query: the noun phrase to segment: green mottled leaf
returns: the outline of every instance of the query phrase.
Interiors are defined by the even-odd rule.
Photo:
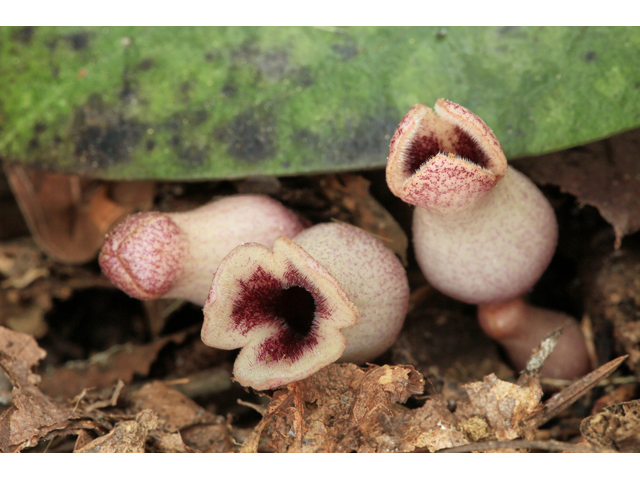
[[[538,154],[592,141],[640,125],[640,28],[553,27],[533,28],[386,28],[378,27],[330,28],[156,28],[146,27],[50,28],[0,28],[0,154],[5,160],[114,179],[192,179],[229,178],[257,174],[296,174],[384,166],[390,137],[403,115],[417,101],[432,106],[440,96],[462,104],[481,116],[497,135],[509,157]]]

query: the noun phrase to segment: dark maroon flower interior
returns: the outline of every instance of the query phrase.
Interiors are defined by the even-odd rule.
[[[458,127],[455,127],[454,133],[455,137],[452,143],[452,148],[445,148],[443,142],[434,134],[417,135],[411,142],[404,159],[405,171],[406,175],[412,175],[426,162],[431,158],[441,152],[445,154],[452,153],[485,168],[489,165],[490,160],[486,154],[468,134]]]
[[[317,325],[315,321],[317,315],[323,313],[324,303],[309,292],[310,288],[305,278],[292,269],[288,270],[283,281],[258,267],[247,281],[239,280],[240,294],[234,305],[231,316],[236,328],[245,334],[254,328],[267,324],[279,326],[279,333],[263,342],[257,360],[262,361],[280,361],[286,359],[294,361],[301,357],[304,352],[317,344]]]

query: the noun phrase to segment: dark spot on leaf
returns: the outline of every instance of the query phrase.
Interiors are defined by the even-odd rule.
[[[191,103],[191,95],[193,91],[193,88],[196,82],[192,80],[190,80],[181,83],[178,87],[178,91],[176,95],[180,102],[187,105]]]
[[[252,163],[260,161],[273,156],[275,148],[274,144],[275,128],[273,115],[263,109],[257,108],[253,108],[238,115],[226,128],[220,129],[214,133],[215,137],[219,140],[226,141],[229,154],[236,159]]]
[[[12,33],[12,39],[24,44],[25,45],[29,45],[32,39],[36,27],[30,26],[24,26],[26,27],[21,27],[16,30]]]
[[[356,44],[353,40],[349,39],[342,44],[332,44],[332,50],[340,55],[343,60],[347,60],[354,56],[358,53],[358,48]]]
[[[196,145],[189,145],[178,150],[178,158],[188,165],[195,167],[202,165],[209,156],[209,151],[208,146],[201,147]]]
[[[288,66],[288,54],[284,51],[275,51],[271,52],[267,52],[257,55],[254,59],[254,63],[260,72],[268,77],[278,79],[284,77]]]
[[[140,71],[147,71],[152,68],[155,62],[152,58],[146,58],[144,59],[138,63],[137,68]]]
[[[179,112],[171,117],[163,124],[158,125],[154,128],[159,131],[168,131],[170,135],[167,143],[172,149],[176,157],[183,161],[187,165],[195,167],[201,166],[209,157],[209,149],[208,145],[200,145],[196,143],[189,143],[189,135],[183,135],[183,129],[192,127],[203,123],[210,117],[205,108],[193,111]],[[147,150],[155,148],[155,141],[151,146],[148,139],[147,144]]]
[[[83,32],[67,35],[65,38],[69,43],[71,47],[75,50],[80,50],[84,49],[88,46],[89,42],[89,37],[87,33]]]
[[[368,116],[363,117],[355,127],[346,129],[349,134],[346,138],[332,143],[330,147],[326,149],[325,157],[329,163],[338,164],[350,163],[365,156],[381,156],[385,157],[388,153],[390,140],[397,126],[397,119],[402,116],[397,112],[383,111],[380,115]]]
[[[502,35],[513,32],[514,31],[518,29],[520,27],[512,26],[506,26],[499,29],[498,28],[498,32],[501,36]]]
[[[136,90],[132,82],[128,78],[124,78],[121,91],[119,96],[123,104],[129,104],[133,99],[136,95]]]
[[[230,98],[234,96],[237,91],[236,87],[230,84],[226,84],[222,87],[221,91],[221,95],[227,98]]]
[[[236,66],[241,68],[248,64],[254,67],[259,74],[272,80],[279,80],[290,74],[290,70],[288,54],[285,50],[261,51],[256,44],[249,42],[234,50],[231,54],[231,59]]]
[[[94,95],[88,100],[87,104],[79,108],[75,113],[73,128],[73,141],[75,145],[75,154],[81,162],[93,167],[106,167],[121,162],[129,161],[133,150],[146,130],[145,126],[137,122],[126,119],[116,108],[104,105],[100,96]]]
[[[207,52],[204,56],[205,61],[212,62],[216,61],[221,59],[221,53],[218,51],[210,51],[212,52]]]
[[[504,129],[507,133],[507,135],[509,135],[513,137],[520,137],[520,138],[525,136],[525,134],[524,130],[517,125],[513,124],[505,124]]]
[[[298,145],[309,146],[314,148],[318,146],[320,141],[319,137],[306,129],[301,129],[296,131],[293,138],[293,142]]]
[[[205,109],[201,109],[194,112],[189,116],[190,118],[190,123],[195,126],[197,126],[205,122],[209,117],[209,115]]]
[[[125,105],[129,104],[136,98],[139,84],[135,75],[134,74],[135,68],[130,67],[131,63],[129,50],[126,50],[125,57],[124,67],[121,74],[122,87],[120,93],[120,100]]]
[[[297,82],[304,87],[311,86],[314,82],[314,78],[311,70],[307,67],[302,67],[296,71],[294,76]]]
[[[28,150],[33,151],[31,150],[36,150],[39,148],[40,144],[39,140],[36,138],[31,138],[28,143]]]
[[[595,60],[596,58],[596,53],[593,51],[588,51],[587,53],[586,51],[585,58],[584,56],[586,62],[591,62]]]
[[[175,131],[179,129],[181,123],[177,116],[174,116],[166,121],[164,125],[164,127],[168,129],[168,130]]]
[[[151,140],[147,140],[146,144],[145,146],[147,151],[151,151],[154,149],[155,145],[155,141]]]
[[[34,126],[34,133],[36,134],[40,134],[46,131],[47,127],[44,123],[40,122],[37,122]]]
[[[57,48],[58,38],[54,37],[49,39],[45,42],[45,46],[52,52]]]

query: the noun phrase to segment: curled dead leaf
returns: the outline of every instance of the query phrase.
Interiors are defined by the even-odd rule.
[[[105,235],[112,226],[127,215],[137,210],[148,210],[152,203],[156,185],[152,182],[102,182],[72,175],[28,169],[19,164],[5,164],[6,175],[28,226],[35,240],[43,251],[56,260],[67,263],[83,263],[94,258],[102,244]]]

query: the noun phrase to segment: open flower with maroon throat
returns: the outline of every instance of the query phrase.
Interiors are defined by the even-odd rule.
[[[555,328],[564,325],[564,331],[555,351],[547,360],[544,372],[555,375],[580,375],[589,367],[583,337],[576,320],[561,314],[527,305],[520,297],[533,287],[547,267],[554,253],[557,241],[557,225],[553,209],[539,190],[527,177],[507,165],[507,160],[497,139],[489,127],[477,116],[465,108],[447,100],[441,99],[436,102],[435,111],[419,103],[404,116],[391,141],[386,174],[388,186],[393,193],[406,202],[415,206],[413,222],[413,239],[417,262],[430,284],[444,293],[461,301],[479,305],[480,323],[486,333],[502,345],[517,368],[521,368],[533,349]],[[575,358],[569,369],[562,366],[573,352]]]
[[[407,310],[409,290],[405,272],[395,255],[376,239],[362,230],[344,224],[320,224],[305,231],[293,239],[281,237],[274,242],[273,251],[259,244],[251,243],[238,246],[222,261],[215,275],[204,308],[203,343],[213,347],[227,349],[242,348],[234,364],[234,375],[240,384],[260,390],[269,389],[305,378],[325,366],[338,360],[360,362],[371,360],[389,348],[399,333]]]
[[[557,225],[553,209],[537,187],[526,177],[507,165],[507,160],[497,139],[487,125],[477,116],[465,108],[442,98],[436,102],[435,111],[418,103],[403,118],[391,141],[386,174],[389,187],[394,194],[415,207],[413,225],[413,239],[417,260],[428,281],[435,287],[448,295],[464,302],[477,304],[511,299],[524,293],[534,285],[546,268],[553,255],[557,241]]]

